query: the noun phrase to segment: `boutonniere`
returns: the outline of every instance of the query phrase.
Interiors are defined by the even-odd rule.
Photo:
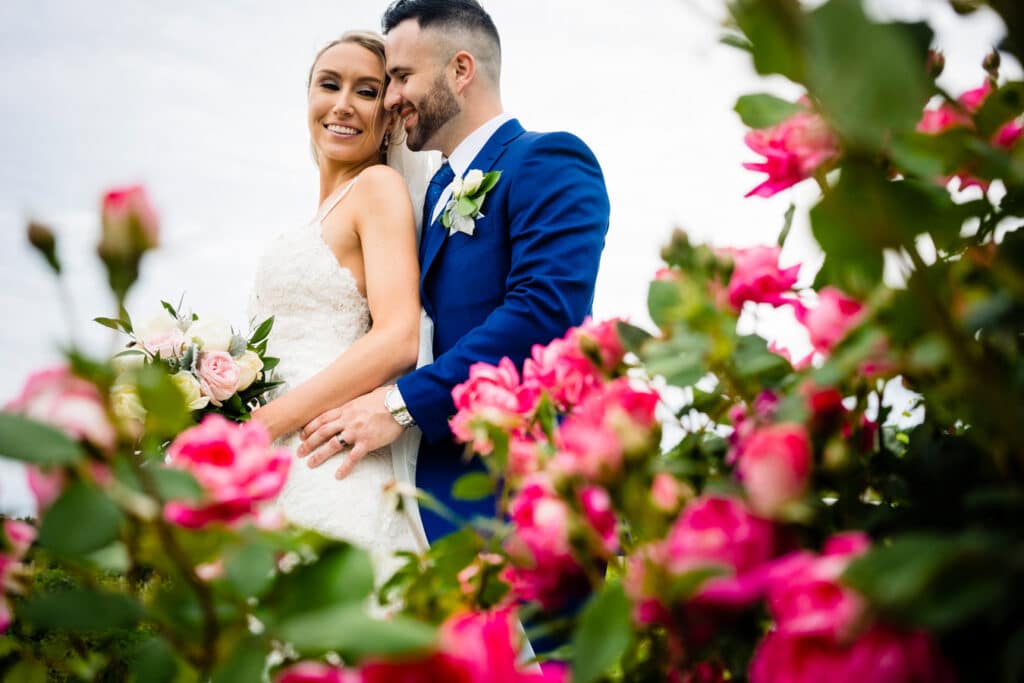
[[[450,236],[456,232],[462,232],[471,236],[475,229],[475,220],[484,216],[481,209],[487,194],[497,183],[501,175],[501,171],[492,171],[485,174],[476,168],[467,172],[464,178],[456,177],[452,182],[452,196],[446,205],[441,217],[442,225],[449,229]]]

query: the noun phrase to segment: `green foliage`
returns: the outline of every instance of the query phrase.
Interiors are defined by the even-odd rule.
[[[74,463],[84,456],[85,452],[81,445],[63,433],[39,422],[9,413],[0,413],[0,452],[6,457],[37,465],[68,465]]]
[[[573,680],[579,683],[593,683],[623,656],[632,639],[631,605],[620,583],[610,583],[603,590],[592,597],[581,612],[573,637],[575,649],[572,662]]]

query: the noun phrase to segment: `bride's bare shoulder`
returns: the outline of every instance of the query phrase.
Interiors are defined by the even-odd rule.
[[[400,192],[407,195],[408,191],[404,179],[396,170],[383,164],[377,164],[367,168],[361,172],[357,187],[361,187],[365,194],[390,193]]]

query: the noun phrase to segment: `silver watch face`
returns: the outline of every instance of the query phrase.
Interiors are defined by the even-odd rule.
[[[399,403],[398,398],[398,393],[396,388],[391,388],[385,395],[384,401],[385,407],[389,412],[394,413],[402,408],[404,406],[395,405]]]

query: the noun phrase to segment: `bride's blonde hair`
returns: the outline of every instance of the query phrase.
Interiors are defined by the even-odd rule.
[[[328,43],[317,52],[311,64],[307,78],[307,94],[312,84],[312,80],[315,67],[322,55],[330,49],[340,44],[354,44],[362,47],[377,56],[384,71],[384,80],[377,96],[377,105],[383,108],[383,100],[390,78],[386,72],[385,44],[383,36],[373,31],[361,30],[353,30]],[[404,141],[394,139],[402,129],[400,125],[394,125],[385,135],[381,151],[381,157],[382,163],[386,163],[387,151],[388,147]],[[314,162],[318,164],[317,150],[311,141],[311,149]],[[372,129],[370,134],[376,134]]]

